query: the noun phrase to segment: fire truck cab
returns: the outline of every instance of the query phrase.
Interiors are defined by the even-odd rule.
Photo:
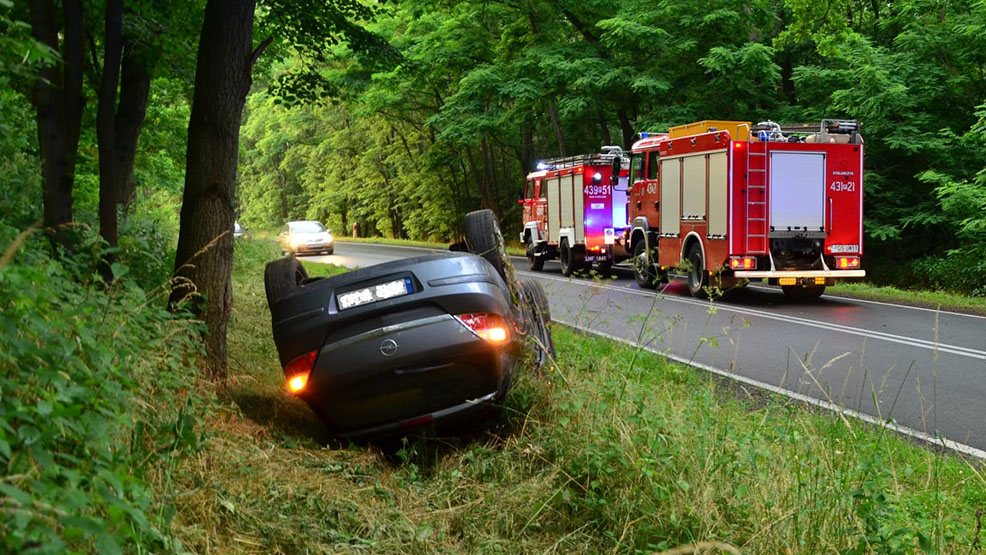
[[[626,215],[627,201],[626,176],[620,177],[623,155],[620,147],[603,147],[604,153],[566,157],[544,161],[538,164],[538,170],[527,175],[524,197],[519,201],[523,208],[524,227],[520,234],[521,241],[525,244],[530,268],[541,272],[546,261],[558,257],[561,263],[563,275],[568,276],[579,270],[589,270],[594,261],[602,272],[608,270],[612,264],[626,259],[629,255],[623,245],[627,219]]]
[[[857,121],[823,120],[821,124],[782,126],[770,121],[759,123],[709,120],[671,128],[667,134],[649,135],[644,133],[631,149],[628,224],[623,241],[633,258],[634,274],[640,286],[653,287],[673,268],[687,272],[690,294],[704,297],[710,285],[724,289],[745,284],[748,280],[766,278],[769,283],[781,285],[788,297],[817,297],[837,279],[866,276],[859,264],[863,249],[862,232],[863,142]]]

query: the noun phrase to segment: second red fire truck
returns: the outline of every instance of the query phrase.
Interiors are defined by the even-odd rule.
[[[582,268],[592,258],[604,265],[631,257],[637,282],[647,288],[666,280],[668,269],[687,272],[689,292],[698,297],[706,294],[709,286],[727,288],[763,277],[792,297],[817,297],[837,279],[866,276],[859,263],[863,248],[862,233],[863,141],[856,121],[825,120],[815,125],[782,126],[768,121],[753,126],[748,122],[709,120],[671,128],[668,133],[643,135],[631,148],[628,185],[619,182],[624,164],[615,148],[597,156],[599,170],[589,170],[594,179],[597,173],[606,190],[589,189],[609,199],[609,218],[600,244],[587,239],[583,248],[578,238],[593,236],[594,212],[565,213],[565,198],[539,188],[560,168],[549,167],[528,176],[523,237],[533,269],[540,270],[545,258],[558,251],[567,275],[578,268],[566,267],[561,240]],[[569,218],[563,222],[575,229],[572,239],[553,226],[552,211]],[[616,205],[625,199],[625,211],[616,210]]]

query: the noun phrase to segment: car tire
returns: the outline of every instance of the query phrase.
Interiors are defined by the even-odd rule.
[[[525,296],[530,314],[529,331],[538,341],[537,349],[552,359],[556,358],[556,351],[548,324],[551,320],[550,308],[547,297],[542,285],[538,282],[533,280],[522,280],[520,284]],[[545,357],[537,356],[539,366],[545,362]]]
[[[543,251],[544,247],[542,245],[542,250],[538,257],[539,252],[538,247],[532,243],[528,243],[526,254],[528,259],[530,271],[542,271],[547,257]]]
[[[327,256],[328,255],[333,255],[334,253],[334,249],[330,249],[326,251]]]
[[[308,274],[300,262],[294,257],[276,259],[266,265],[264,278],[266,294],[269,306],[273,306],[277,302],[291,294],[298,286],[308,279]]]
[[[506,271],[504,241],[498,224],[495,215],[491,209],[469,212],[465,218],[465,239],[470,252],[482,257],[492,264],[497,271],[505,280],[509,280]]]
[[[693,297],[700,298],[707,298],[707,293],[705,289],[707,282],[707,275],[705,269],[704,259],[699,245],[696,243],[691,246],[688,256],[690,264],[688,275],[688,286],[689,292]]]

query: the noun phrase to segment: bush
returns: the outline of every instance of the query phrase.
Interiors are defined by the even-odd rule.
[[[186,361],[195,351],[191,321],[164,311],[164,298],[153,298],[125,278],[106,285],[94,276],[91,253],[98,242],[88,235],[74,261],[58,261],[46,255],[46,241],[39,235],[29,240],[13,262],[0,268],[0,529],[0,552],[19,552],[31,549],[44,552],[87,551],[111,552],[143,550],[161,551],[181,548],[167,533],[166,511],[156,502],[143,476],[145,468],[198,446],[180,391],[192,381]],[[0,228],[0,238],[9,239],[15,230]],[[171,402],[176,409],[160,411]]]

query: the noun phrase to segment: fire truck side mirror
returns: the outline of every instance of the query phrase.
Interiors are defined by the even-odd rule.
[[[610,185],[614,185],[618,184],[619,180],[619,175],[622,168],[622,159],[618,156],[614,156],[611,169],[610,180],[609,178]]]

